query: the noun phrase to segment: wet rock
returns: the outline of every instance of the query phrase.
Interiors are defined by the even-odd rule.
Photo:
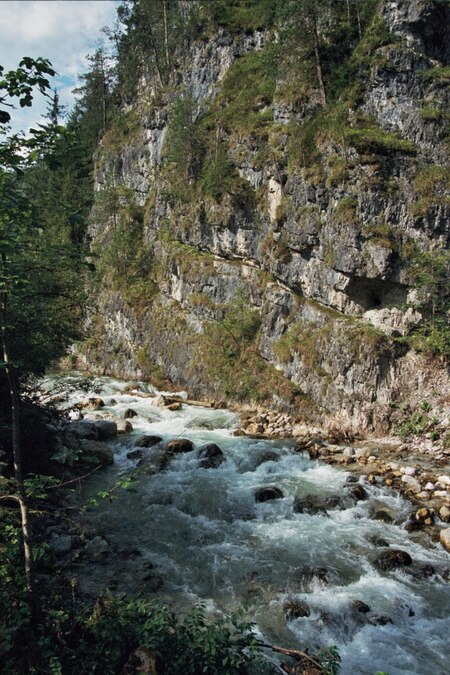
[[[382,538],[375,535],[368,537],[368,541],[372,544],[377,547],[388,547],[389,543],[385,540]]]
[[[274,486],[267,486],[256,489],[254,494],[256,503],[259,503],[277,499],[283,498],[284,496],[282,492],[278,487]]]
[[[164,584],[163,579],[159,576],[151,573],[142,578],[145,583],[145,587],[147,591],[154,592],[158,591]]]
[[[450,528],[446,528],[446,529],[440,531],[440,542],[445,549],[450,552]]]
[[[213,443],[203,446],[199,451],[199,458],[201,459],[200,466],[201,468],[210,469],[219,467],[225,460],[224,454],[220,447]]]
[[[342,500],[339,496],[335,495],[331,495],[331,496],[326,497],[324,501],[324,504],[327,510],[328,509],[343,508],[343,504]]]
[[[80,443],[84,458],[88,457],[95,461],[102,466],[112,465],[114,462],[113,452],[107,445],[101,442],[97,441],[82,439]]]
[[[287,619],[289,620],[306,617],[310,617],[310,609],[308,605],[305,601],[299,600],[291,600],[286,602],[283,606],[283,610]]]
[[[446,523],[450,523],[450,508],[444,505],[439,510],[439,517],[441,521]]]
[[[414,515],[415,521],[421,524],[426,525],[432,525],[434,522],[434,514],[430,509],[426,508],[419,508]]]
[[[83,406],[92,410],[99,410],[105,406],[104,400],[99,397],[92,397],[87,400],[88,401],[83,404]]]
[[[437,482],[441,485],[448,487],[450,487],[450,477],[446,475],[442,475],[437,478]]]
[[[412,490],[412,491],[417,493],[421,491],[421,486],[419,481],[415,478],[411,476],[407,475],[403,475],[401,479],[402,483],[406,484],[407,487]]]
[[[95,536],[91,541],[87,542],[84,548],[84,553],[90,558],[97,559],[103,557],[108,550],[109,546],[108,542],[100,536]]]
[[[144,451],[139,449],[129,451],[126,456],[129,459],[133,460],[140,459],[144,456]]]
[[[319,581],[324,584],[327,584],[329,581],[329,572],[327,568],[321,567],[316,567],[311,570],[311,572],[313,577],[314,577]]]
[[[57,555],[61,555],[67,553],[72,548],[73,542],[72,536],[68,534],[63,534],[59,535],[54,535],[49,539],[48,544],[49,548]]]
[[[125,410],[124,415],[124,419],[127,419],[132,418],[138,416],[138,413],[134,410],[135,409],[129,408]]]
[[[181,402],[175,402],[173,403],[168,405],[167,408],[170,411],[178,411],[182,409],[182,405]]]
[[[109,401],[108,405],[110,406],[114,406],[118,404],[117,403],[116,399],[112,398]]]
[[[129,433],[133,431],[133,427],[130,421],[128,420],[123,419],[119,419],[118,421],[117,419],[117,433],[120,434]]]
[[[412,565],[412,558],[407,552],[397,549],[390,549],[381,553],[377,558],[375,562],[379,568],[380,568],[384,571],[389,571],[401,567]]]
[[[326,508],[324,506],[319,496],[313,495],[306,495],[302,497],[295,497],[293,507],[293,511],[296,513],[307,513],[311,515],[319,513],[323,514],[327,514]]]
[[[69,429],[77,438],[89,440],[98,440],[98,430],[94,421],[86,420],[78,420],[80,421],[75,421],[70,424]]]
[[[375,615],[368,617],[368,621],[373,625],[379,625],[383,626],[389,624],[393,624],[393,622],[391,618],[384,615],[375,614]]]
[[[354,600],[353,600],[351,604],[353,608],[357,611],[361,613],[367,613],[371,611],[370,607],[365,603],[362,601],[358,599]]]
[[[163,440],[162,437],[155,435],[141,435],[136,438],[133,443],[133,447],[138,448],[149,448],[159,443]]]
[[[348,493],[355,501],[359,501],[366,500],[368,496],[367,492],[362,485],[357,484],[352,486],[348,489]]]
[[[262,464],[269,461],[279,461],[280,457],[277,453],[269,451],[265,453],[264,453],[260,459],[258,463],[258,465]]]
[[[375,520],[381,521],[387,523],[392,523],[393,519],[392,518],[388,512],[382,509],[378,510],[375,510],[371,511],[371,518]]]
[[[357,483],[359,479],[358,478],[358,477],[354,475],[350,475],[346,477],[346,483]]]
[[[98,433],[98,439],[101,441],[111,439],[116,437],[118,429],[115,421],[109,420],[98,420],[94,423]]]
[[[189,439],[177,438],[179,439],[174,439],[168,442],[165,447],[166,451],[170,453],[185,453],[193,451],[193,444]]]

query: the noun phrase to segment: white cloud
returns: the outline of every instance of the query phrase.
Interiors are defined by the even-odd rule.
[[[86,54],[94,52],[101,38],[101,27],[112,24],[116,14],[117,0],[2,0],[0,4],[0,63],[7,69],[15,68],[23,56],[48,58],[63,81],[51,83],[59,89],[62,103],[70,106],[73,102],[73,96],[70,90],[77,85],[77,75],[87,70]],[[45,108],[45,99],[37,96],[31,109],[16,110],[14,114],[14,129],[27,128],[35,123]]]

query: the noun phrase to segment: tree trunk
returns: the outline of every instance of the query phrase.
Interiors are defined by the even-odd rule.
[[[15,480],[17,485],[17,496],[20,506],[24,561],[25,580],[31,607],[34,603],[32,564],[32,552],[28,504],[23,480],[22,459],[20,441],[19,396],[18,385],[14,366],[11,362],[10,357],[7,323],[8,289],[6,280],[4,281],[1,296],[0,316],[2,352],[4,366],[10,394],[11,406],[12,441]],[[2,272],[5,267],[5,259],[2,255]]]
[[[163,5],[164,27],[164,40],[165,48],[166,62],[168,74],[168,79],[170,76],[170,61],[168,45],[168,38],[167,15],[167,0],[163,0]]]
[[[310,17],[313,38],[313,42],[315,62],[320,94],[321,102],[323,107],[326,108],[327,106],[326,93],[322,69],[320,53],[319,42],[317,27],[317,19],[314,13],[314,15]]]

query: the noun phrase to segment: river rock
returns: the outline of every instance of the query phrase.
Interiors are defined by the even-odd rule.
[[[388,624],[393,624],[393,622],[391,618],[384,615],[374,614],[374,615],[369,617],[368,620],[372,625],[379,625],[384,626]]]
[[[142,578],[145,583],[145,588],[147,591],[154,592],[158,591],[164,584],[163,579],[159,576],[151,573]]]
[[[97,559],[103,556],[107,552],[109,545],[107,541],[100,536],[95,536],[92,540],[88,541],[84,547],[84,553],[90,558]]]
[[[144,456],[144,451],[140,449],[136,449],[131,451],[127,453],[126,457],[131,460],[140,459]]]
[[[295,497],[293,505],[293,511],[296,513],[307,513],[311,515],[320,513],[326,515],[327,513],[326,509],[323,504],[322,500],[316,495],[309,494],[302,497]]]
[[[74,434],[80,439],[94,440],[98,440],[98,430],[95,422],[91,420],[78,420],[70,423],[69,430]]]
[[[225,461],[225,457],[223,452],[220,447],[213,443],[211,443],[206,445],[199,449],[200,467],[206,469],[217,468]]]
[[[440,542],[446,550],[450,552],[450,528],[446,528],[446,529],[440,531]]]
[[[118,434],[122,434],[129,433],[133,431],[133,427],[130,421],[128,420],[122,419],[118,419],[116,423],[117,425]]]
[[[365,603],[358,599],[354,599],[351,604],[353,608],[357,611],[361,613],[367,613],[371,611],[370,607]]]
[[[182,405],[181,402],[175,402],[173,403],[172,403],[167,406],[167,410],[172,411],[178,411],[182,409]]]
[[[117,437],[117,425],[115,421],[109,420],[98,420],[94,422],[98,433],[98,439],[101,441],[106,440]]]
[[[97,441],[83,439],[79,441],[84,456],[92,457],[96,462],[102,466],[112,465],[114,461],[112,450],[104,443]]]
[[[364,487],[358,484],[354,485],[353,485],[348,489],[348,493],[355,501],[359,501],[366,500],[368,496],[367,492],[364,488]]]
[[[450,487],[450,477],[446,475],[442,475],[437,478],[437,482],[442,485],[449,487]]]
[[[380,510],[375,510],[371,511],[371,517],[375,520],[381,521],[387,523],[392,523],[393,519],[387,511],[383,509],[378,509]]]
[[[135,409],[129,408],[125,410],[124,415],[124,419],[127,419],[132,418],[138,416],[138,413],[134,410]]]
[[[441,521],[446,523],[450,523],[450,508],[444,505],[439,510],[439,517]]]
[[[173,439],[166,444],[165,448],[167,452],[172,453],[185,453],[193,451],[193,444],[190,440],[182,438]]]
[[[387,571],[401,567],[408,566],[412,564],[412,559],[410,555],[406,552],[402,550],[396,549],[389,549],[389,550],[382,552],[377,558],[375,562],[383,571]]]
[[[284,496],[282,492],[278,487],[274,486],[264,486],[266,487],[257,488],[254,493],[255,501],[258,503],[269,501],[271,500],[283,498]]]
[[[138,448],[149,448],[163,441],[162,437],[155,435],[141,435],[135,438],[133,443],[133,447]]]
[[[419,493],[421,490],[421,486],[419,481],[415,478],[409,475],[403,475],[401,479],[402,483],[404,483],[414,492]]]
[[[60,555],[67,553],[72,547],[73,540],[71,535],[67,534],[63,534],[59,535],[54,534],[48,542],[48,546],[55,554]]]
[[[283,606],[283,610],[287,619],[289,620],[306,617],[310,617],[310,609],[308,605],[305,601],[301,600],[291,600],[286,602]]]
[[[434,515],[430,509],[426,508],[421,508],[416,511],[414,516],[415,520],[419,523],[425,525],[432,525],[434,522]]]

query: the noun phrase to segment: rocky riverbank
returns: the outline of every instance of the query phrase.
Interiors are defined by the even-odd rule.
[[[295,438],[297,452],[307,451],[311,459],[318,459],[332,465],[340,465],[355,474],[361,475],[368,484],[386,486],[399,492],[411,502],[414,508],[405,527],[410,532],[426,532],[433,541],[439,541],[450,552],[450,528],[445,526],[450,522],[450,450],[441,439],[434,443],[424,436],[408,442],[394,436],[379,438],[357,438],[352,434],[335,429],[325,430],[298,424],[287,414],[264,410],[256,412],[242,412],[240,427],[234,435],[245,435],[257,438]],[[385,511],[374,514],[374,518],[392,522],[390,514]],[[364,490],[360,490],[360,497],[364,500]]]

